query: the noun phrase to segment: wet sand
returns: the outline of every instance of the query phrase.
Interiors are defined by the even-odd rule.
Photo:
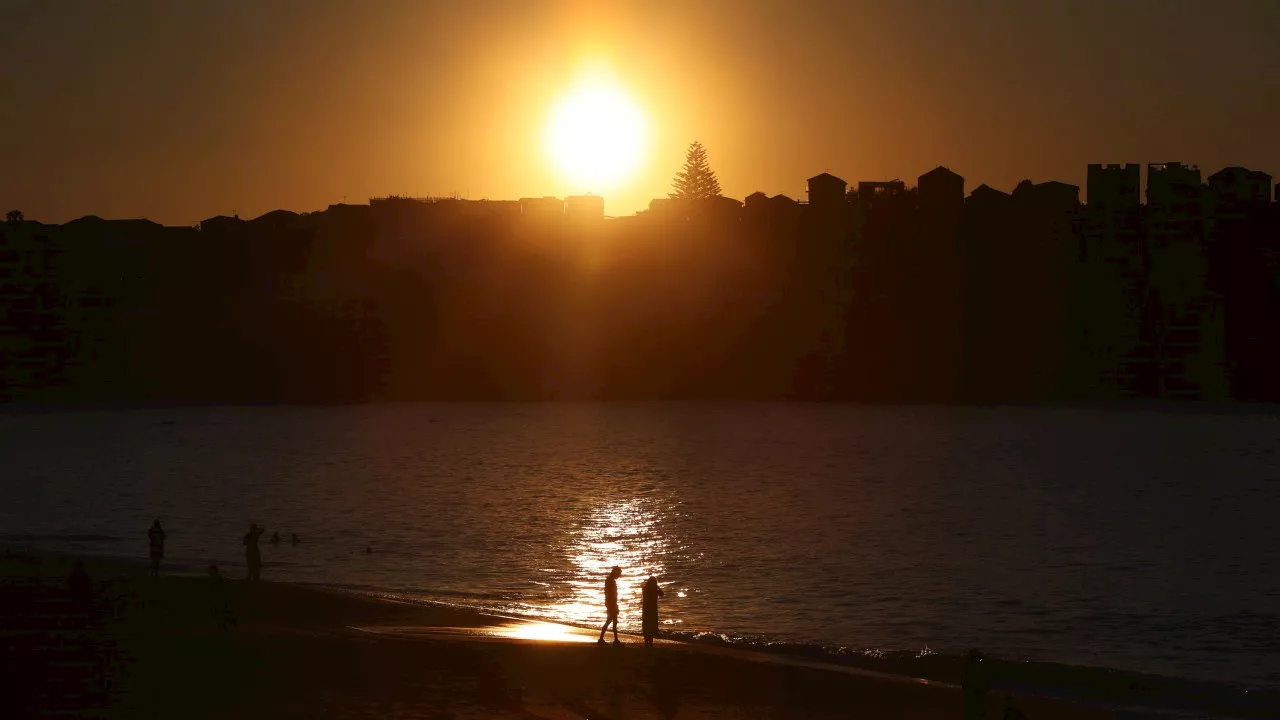
[[[65,586],[73,564],[65,558],[0,556],[0,631],[4,638],[3,698],[16,712],[5,717],[30,717],[59,708],[97,717],[214,718],[505,718],[591,720],[598,718],[961,718],[962,692],[952,684],[920,681],[730,649],[663,641],[646,650],[638,636],[624,636],[622,647],[596,645],[593,631],[283,584],[225,582],[225,600],[237,623],[224,634],[217,627],[211,581],[200,577],[145,578],[143,569],[87,562],[95,587],[91,601],[78,601]],[[1016,705],[1031,720],[1105,717],[1106,713],[1028,697]],[[1005,698],[991,694],[986,717],[1001,718]]]

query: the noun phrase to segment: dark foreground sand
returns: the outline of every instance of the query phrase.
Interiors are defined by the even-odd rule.
[[[533,718],[576,720],[602,718],[961,718],[963,696],[954,686],[871,677],[843,670],[783,662],[770,656],[669,642],[647,649],[633,636],[620,648],[585,643],[494,637],[494,629],[510,626],[504,619],[454,609],[418,606],[282,584],[226,582],[226,599],[236,618],[236,628],[219,633],[208,578],[146,579],[138,569],[88,563],[95,585],[91,601],[78,601],[64,585],[72,566],[68,559],[0,556],[0,718],[53,716],[153,718]],[[1016,705],[1031,720],[1104,716],[1042,700],[1020,699]],[[992,694],[987,717],[1001,718],[1003,697]]]

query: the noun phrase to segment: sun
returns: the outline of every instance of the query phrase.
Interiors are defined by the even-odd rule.
[[[599,192],[616,187],[634,176],[643,164],[647,150],[648,130],[646,118],[640,107],[611,75],[597,73],[580,78],[553,106],[547,121],[545,140],[547,154],[560,173],[580,191]]]

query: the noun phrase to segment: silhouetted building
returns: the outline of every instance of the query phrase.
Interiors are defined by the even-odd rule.
[[[1151,347],[1144,335],[1148,307],[1147,260],[1142,229],[1141,178],[1139,164],[1095,164],[1089,164],[1087,181],[1088,203],[1082,217],[1080,266],[1073,289],[1073,314],[1079,347],[1074,363],[1081,393],[1100,398],[1109,398],[1152,394],[1157,385]]]
[[[1025,251],[1025,239],[1012,231],[1012,195],[983,184],[974,189],[965,200],[960,229],[960,243],[964,253],[960,263],[964,271],[962,334],[964,341],[959,362],[964,392],[969,398],[993,398],[1007,395],[1008,366],[1017,360],[1016,347],[1010,333],[1011,311],[1021,305],[1010,300],[1017,295],[1017,285],[1026,269],[1021,267],[1020,256]]]
[[[1003,312],[1005,332],[1017,336],[1016,344],[1006,347],[1007,360],[1002,385],[1012,398],[1042,397],[1057,398],[1073,395],[1072,352],[1077,345],[1077,330],[1072,323],[1071,291],[1081,253],[1081,244],[1077,229],[1079,205],[1079,187],[1051,180],[1039,184],[1025,179],[1013,189],[1009,234],[1018,247],[1008,249],[1008,267],[1013,274],[1008,284],[1012,307]]]
[[[1224,317],[1224,357],[1233,396],[1242,399],[1259,399],[1266,395],[1267,376],[1273,374],[1280,338],[1274,330],[1273,299],[1276,294],[1275,273],[1269,270],[1267,241],[1271,224],[1269,209],[1272,184],[1269,174],[1240,167],[1227,167],[1210,176],[1208,180],[1211,210],[1206,217],[1206,251],[1208,258],[1208,291],[1221,301]]]
[[[864,213],[872,208],[879,202],[886,199],[899,197],[906,193],[905,182],[896,179],[888,181],[859,181],[857,188],[857,195],[859,207]]]
[[[522,209],[520,201],[482,199],[478,200],[461,199],[457,201],[458,212],[462,215],[468,217],[484,219],[510,218],[521,215]]]
[[[518,200],[523,216],[530,219],[544,219],[557,218],[565,214],[565,203],[558,198],[549,196],[537,198],[522,198]]]
[[[1104,164],[1092,163],[1088,167],[1086,191],[1089,209],[1100,211],[1127,211],[1136,209],[1141,205],[1140,186],[1140,165],[1135,163],[1117,164]]]
[[[1242,167],[1235,166],[1222,169],[1208,178],[1208,185],[1213,197],[1215,213],[1244,211],[1264,207],[1270,203],[1271,176],[1265,172],[1249,170]]]
[[[674,198],[654,198],[649,202],[648,210],[644,213],[649,220],[659,222],[677,222],[687,220],[690,214],[690,207],[688,199]]]
[[[779,241],[790,234],[800,219],[800,204],[785,195],[780,194],[770,197],[762,192],[757,192],[747,197],[745,206],[738,212],[738,216],[754,231]],[[726,207],[726,211],[732,210]]]
[[[748,223],[761,223],[767,218],[769,197],[765,192],[757,191],[745,197],[743,217]]]
[[[983,183],[971,192],[965,202],[966,206],[985,209],[1004,209],[1011,201],[1011,195]]]
[[[687,220],[689,215],[689,205],[688,200],[668,197],[651,199],[647,210],[643,213],[646,219],[650,221],[663,223],[678,222]]]
[[[1174,162],[1148,164],[1147,191],[1146,243],[1150,260],[1150,282],[1158,318],[1153,327],[1159,396],[1174,399],[1221,399],[1227,394],[1228,384],[1223,354],[1225,329],[1221,297],[1210,288],[1206,236],[1207,188],[1202,184],[1199,167]]]
[[[1079,187],[1057,181],[1048,181],[1040,183],[1033,183],[1029,180],[1023,180],[1015,189],[1012,196],[1015,202],[1038,213],[1057,214],[1062,215],[1074,212],[1079,208]]]
[[[798,216],[799,208],[799,202],[784,194],[778,194],[768,198],[768,205],[771,218],[776,221],[789,220],[793,220]]]
[[[913,189],[898,180],[847,184],[826,172],[808,180],[809,203],[756,191],[745,199],[657,200],[630,220],[605,219],[602,199],[593,195],[508,201],[391,197],[304,213],[276,210],[248,221],[218,215],[192,228],[165,228],[147,221],[83,217],[59,227],[15,219],[0,225],[0,397],[61,398],[47,389],[71,388],[65,397],[229,401],[746,397],[926,401],[1120,397],[1280,400],[1280,206],[1267,201],[1279,188],[1266,173],[1230,166],[1202,181],[1195,166],[1152,164],[1143,206],[1136,165],[1089,165],[1088,206],[1074,185],[1025,181],[1009,194],[982,184],[965,197],[964,178],[941,166],[923,174]],[[599,235],[626,242],[580,243],[569,217],[600,221]],[[600,282],[575,283],[584,245]]]
[[[592,221],[603,220],[604,214],[604,201],[601,196],[591,195],[584,195],[580,196],[568,196],[565,200],[565,216],[569,219],[577,221]]]
[[[733,198],[722,196],[717,196],[696,202],[706,207],[702,216],[722,222],[735,222],[741,220],[744,206],[742,201]]]
[[[369,205],[361,204],[354,204],[341,203],[337,204],[330,204],[325,210],[317,215],[325,222],[340,227],[347,228],[368,222],[372,217]]]
[[[743,218],[743,205],[742,201],[722,196],[715,196],[706,198],[659,198],[651,200],[648,211],[642,213],[647,220],[654,222],[679,223],[691,222],[702,223],[735,223]],[[761,218],[768,213],[759,212]]]
[[[372,217],[378,228],[379,235],[381,239],[399,243],[408,243],[424,234],[438,212],[431,202],[421,199],[402,196],[390,196],[379,198],[371,198],[369,202]]]
[[[807,180],[809,205],[819,208],[835,208],[844,206],[847,183],[842,179],[825,172]]]
[[[1187,218],[1199,218],[1201,213],[1199,205],[1203,198],[1202,191],[1201,172],[1197,166],[1187,166],[1178,162],[1148,163],[1147,192],[1147,199],[1149,210],[1152,214],[1160,214],[1180,219]]]
[[[302,217],[298,213],[282,209],[278,209],[266,213],[249,221],[250,225],[257,230],[277,231],[287,229],[298,224]]]
[[[237,216],[231,217],[218,215],[204,220],[198,224],[199,230],[203,233],[229,233],[239,231],[246,223]]]
[[[12,397],[13,391],[56,386],[65,379],[65,372],[73,354],[73,336],[68,323],[71,298],[65,285],[59,282],[65,253],[49,236],[42,225],[28,221],[15,228],[7,225],[0,236],[0,401]]]
[[[921,371],[928,379],[922,381],[929,396],[942,400],[958,401],[962,382],[963,355],[962,351],[966,270],[960,245],[960,224],[964,201],[964,178],[946,168],[939,166],[919,176],[916,194],[916,292],[921,314],[912,320],[922,335],[917,349],[922,359]]]
[[[944,167],[939,166],[918,177],[918,194],[920,211],[928,216],[941,214],[957,215],[965,200],[963,177]]]

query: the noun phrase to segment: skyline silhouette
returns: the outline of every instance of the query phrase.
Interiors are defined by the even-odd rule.
[[[1196,165],[1149,163],[1144,191],[1139,165],[1088,165],[1090,203],[1081,203],[1079,187],[1057,181],[1021,181],[1009,194],[984,184],[965,194],[965,178],[939,165],[909,185],[901,180],[848,182],[827,172],[811,176],[806,201],[757,191],[742,201],[721,196],[657,198],[635,216],[607,219],[599,195],[497,201],[393,196],[302,215],[278,209],[253,220],[216,216],[193,228],[87,217],[58,227],[20,219],[2,225],[7,300],[1,361],[5,396],[11,399],[233,401],[779,399],[909,402],[1147,399],[1280,401],[1280,337],[1268,321],[1280,306],[1280,207],[1270,175],[1232,166],[1204,178]],[[675,174],[674,188],[689,184],[689,167]],[[695,145],[700,173],[715,174]]]
[[[1035,181],[1028,177],[1015,182],[1007,192],[985,183],[969,188],[969,180],[940,164],[916,177],[917,185],[909,185],[903,179],[848,181],[826,170],[804,180],[805,188],[792,195],[781,193],[773,195],[760,190],[748,193],[740,201],[720,190],[717,173],[701,142],[695,140],[685,151],[685,165],[675,172],[668,191],[654,197],[633,213],[613,215],[603,211],[607,196],[590,192],[562,195],[536,195],[514,198],[474,197],[456,191],[445,195],[402,193],[371,196],[363,204],[345,199],[328,207],[366,205],[389,201],[444,202],[491,204],[497,214],[517,214],[527,216],[574,213],[573,206],[590,205],[588,213],[606,219],[622,219],[643,215],[673,199],[716,198],[736,201],[743,207],[754,201],[780,197],[809,205],[815,188],[828,201],[836,197],[856,205],[859,194],[889,194],[916,189],[919,182],[937,178],[943,182],[960,180],[958,192],[967,199],[986,200],[989,193],[1011,196],[1026,184],[1044,192],[1056,187],[1060,193],[1073,194],[1078,205],[1099,210],[1114,210],[1118,201],[1122,207],[1147,206],[1152,190],[1150,178],[1152,170],[1158,172],[1157,195],[1165,191],[1163,169],[1175,176],[1185,169],[1195,175],[1190,182],[1205,191],[1228,194],[1234,200],[1265,204],[1280,203],[1280,182],[1269,172],[1240,165],[1229,165],[1204,178],[1201,164],[1178,161],[1112,162],[1086,163],[1085,184],[1078,185],[1055,179]],[[239,213],[209,216],[193,223],[167,225],[146,217],[105,217],[94,212],[62,222],[45,222],[16,207],[6,212],[5,222],[55,226],[83,220],[103,220],[150,223],[167,227],[199,227],[229,219],[244,222],[311,214],[320,210],[291,210],[281,207],[242,220]],[[680,195],[692,162],[698,163],[694,171],[708,173],[708,191]],[[700,154],[696,161],[691,160],[694,145]],[[1217,176],[1220,180],[1216,186],[1210,181]],[[1097,198],[1090,203],[1091,191]]]
[[[1280,717],[1280,574],[1274,573],[1280,462],[1280,0],[915,0],[545,0],[217,0],[0,0],[0,586],[6,704],[19,715],[492,718],[752,717],[1056,720],[1110,716]]]
[[[151,218],[166,225],[186,225],[214,215],[255,217],[281,206],[299,211],[396,193],[502,198],[593,193],[609,197],[609,215],[630,215],[664,193],[691,137],[710,148],[728,196],[802,194],[802,179],[824,170],[842,178],[908,178],[938,164],[960,169],[971,182],[1010,190],[1022,177],[1055,178],[1084,187],[1087,159],[1146,160],[1195,157],[1204,167],[1251,166],[1280,176],[1280,150],[1267,141],[1280,121],[1280,98],[1265,69],[1280,66],[1280,9],[1267,0],[1235,0],[1210,6],[1152,1],[1015,3],[982,0],[962,6],[933,0],[907,8],[885,3],[820,0],[800,8],[767,0],[585,3],[527,6],[396,1],[361,8],[339,0],[308,3],[230,1],[205,7],[68,0],[60,3],[4,2],[5,42],[0,43],[0,155],[6,158],[0,202],[48,222],[64,222],[87,215]],[[544,150],[543,131],[548,114],[588,61],[606,65],[647,117],[651,136],[642,167],[618,188],[590,187],[560,176]]]

